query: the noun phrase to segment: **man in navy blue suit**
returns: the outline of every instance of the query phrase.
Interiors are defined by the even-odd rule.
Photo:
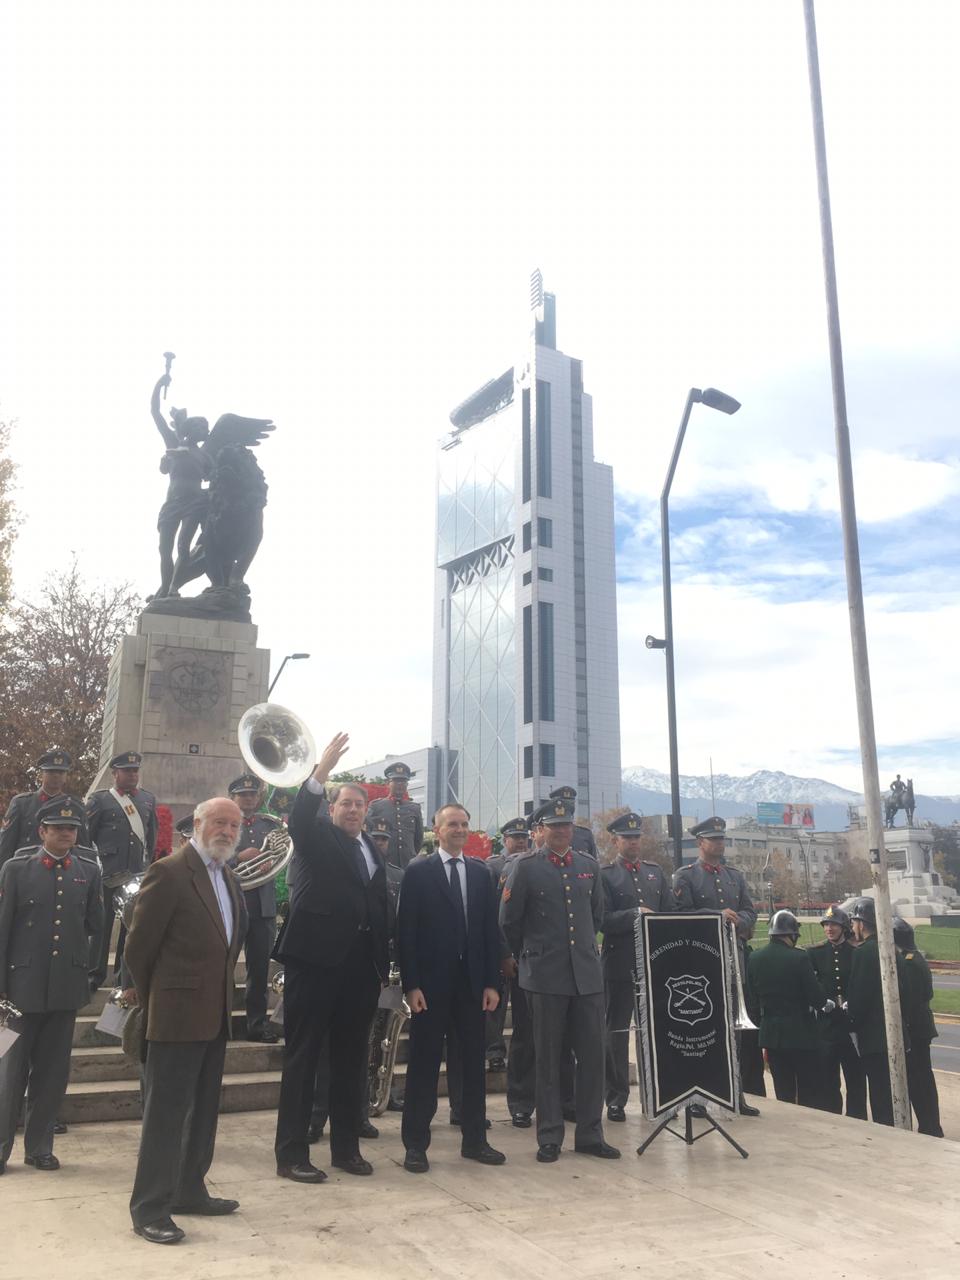
[[[486,1142],[485,1087],[485,1013],[495,1011],[499,1000],[500,952],[496,889],[483,863],[462,854],[470,829],[470,815],[461,805],[443,805],[433,818],[439,849],[428,857],[409,862],[402,882],[398,915],[398,945],[401,981],[412,1016],[402,1126],[406,1170],[417,1173],[427,1171],[431,1121],[437,1109],[437,1087],[444,1040],[448,1033],[457,1036],[462,1055],[461,1155],[487,1165],[504,1164],[505,1156]]]

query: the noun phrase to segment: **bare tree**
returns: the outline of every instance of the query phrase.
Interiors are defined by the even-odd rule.
[[[52,746],[64,747],[74,759],[70,789],[83,794],[97,770],[110,656],[139,611],[140,603],[129,584],[92,586],[84,581],[74,560],[68,569],[47,577],[37,601],[17,603],[11,608],[0,642],[0,795],[5,803],[14,792],[33,788],[30,768],[43,751]]]
[[[13,424],[0,420],[0,617],[5,615],[10,604],[11,581],[11,557],[20,521],[13,495],[16,472],[16,466],[8,455],[11,431]]]

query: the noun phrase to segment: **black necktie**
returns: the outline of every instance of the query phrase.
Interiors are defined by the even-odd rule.
[[[354,854],[358,869],[364,884],[368,884],[371,878],[365,856],[362,842],[360,838],[356,838],[354,842]]]
[[[460,859],[449,859],[448,864],[450,884],[455,903],[457,918],[459,955],[463,956],[466,950],[467,934],[467,926],[463,895],[459,871]]]

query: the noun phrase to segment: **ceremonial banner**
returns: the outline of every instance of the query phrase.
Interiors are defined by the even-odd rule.
[[[639,913],[635,927],[637,1041],[644,1115],[649,1120],[688,1102],[714,1102],[735,1111],[740,1090],[734,1023],[734,959],[730,931],[720,915]]]

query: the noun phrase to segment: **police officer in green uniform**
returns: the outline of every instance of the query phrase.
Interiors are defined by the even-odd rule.
[[[820,1089],[819,1108],[841,1115],[843,1108],[840,1080],[842,1069],[846,1095],[846,1115],[867,1120],[866,1083],[862,1063],[850,1035],[852,1028],[848,1014],[844,1009],[855,948],[850,941],[852,930],[849,914],[838,906],[829,906],[820,920],[826,940],[807,951],[818,978],[824,999],[834,1001],[835,1009],[817,1019],[820,1045]]]
[[[93,792],[86,802],[86,819],[90,839],[98,853],[101,861],[105,916],[103,933],[91,950],[90,990],[94,991],[103,983],[107,973],[109,947],[115,915],[115,893],[130,878],[141,874],[154,858],[157,832],[156,797],[139,785],[142,756],[136,750],[116,754],[108,763],[113,776],[113,787]],[[115,957],[115,973],[119,971],[126,931],[121,923]]]
[[[606,1027],[606,1100],[608,1121],[625,1121],[625,1104],[629,1096],[629,1031],[634,1010],[635,958],[634,925],[639,912],[669,912],[674,910],[674,896],[664,871],[659,864],[641,859],[642,816],[629,811],[609,823],[606,830],[615,837],[617,856],[613,862],[600,868],[604,902],[602,959],[605,989]]]
[[[930,1005],[933,995],[932,976],[925,957],[916,948],[913,928],[900,917],[894,916],[894,941],[903,960],[906,994],[906,1014],[911,1049],[907,1057],[907,1069],[909,1096],[917,1121],[917,1131],[922,1134],[942,1138],[938,1092],[930,1054],[931,1041],[939,1035]]]
[[[799,924],[792,912],[781,909],[774,914],[769,927],[767,946],[751,952],[747,968],[747,984],[760,1009],[759,1043],[766,1051],[778,1100],[815,1108],[818,1100],[818,1039],[815,1014],[824,1006],[824,999],[814,969],[806,952],[798,948]]]
[[[0,1173],[4,1169],[12,1149],[20,1107],[27,1094],[24,1136],[25,1163],[46,1172],[60,1167],[52,1149],[55,1118],[66,1091],[76,1013],[88,1000],[87,972],[91,937],[97,935],[102,925],[101,877],[94,850],[75,848],[77,835],[85,823],[81,803],[62,796],[38,811],[40,847],[23,849],[0,869],[0,995],[10,1000],[24,1015],[13,1028],[20,1036],[0,1061]]]
[[[741,970],[746,971],[744,948],[755,928],[757,914],[748,892],[744,876],[739,870],[723,862],[726,822],[722,817],[712,816],[691,828],[689,834],[697,839],[699,860],[676,869],[672,878],[677,911],[704,914],[720,914],[735,926]],[[748,1104],[741,1094],[739,1105],[741,1115],[756,1116],[760,1114],[758,1109]]]
[[[390,826],[391,836],[388,854],[388,862],[403,869],[419,853],[424,839],[423,820],[420,805],[410,799],[407,790],[408,784],[414,773],[405,762],[394,762],[385,769],[384,774],[390,789],[389,796],[371,802],[367,811],[367,821],[384,817]]]
[[[869,1086],[871,1117],[875,1123],[893,1126],[894,1122],[881,981],[879,950],[876,932],[876,907],[873,899],[864,897],[858,900],[851,914],[854,933],[859,943],[854,952],[847,990],[847,1008],[856,1037],[858,1050]],[[902,1013],[904,1017],[904,1043],[909,1057],[910,1043],[905,1015],[907,1006],[903,960],[897,953],[896,961]]]
[[[561,1063],[565,1035],[569,1037],[576,1060],[576,1120],[575,1151],[604,1158],[619,1158],[620,1153],[603,1139],[603,976],[596,936],[603,923],[603,895],[597,861],[571,847],[574,811],[571,803],[557,799],[540,819],[547,832],[543,847],[515,859],[501,897],[500,922],[512,951],[519,954],[519,981],[532,1010],[536,1064],[537,1160],[544,1163],[558,1160],[564,1135]]]
[[[35,767],[40,776],[39,790],[15,795],[11,800],[0,828],[0,867],[20,849],[37,845],[39,838],[37,815],[40,809],[54,799],[70,799],[65,790],[66,777],[72,765],[72,758],[67,751],[53,747],[40,757]],[[90,843],[85,821],[79,829],[77,844],[86,847]]]
[[[268,987],[270,955],[276,938],[277,900],[274,880],[270,879],[259,886],[243,890],[249,925],[243,942],[246,973],[245,1005],[247,1040],[272,1044],[280,1039],[268,1020]],[[254,774],[245,773],[228,784],[228,793],[243,812],[243,823],[236,853],[229,863],[235,869],[258,855],[268,835],[284,826],[279,819],[258,811],[262,798],[262,782]]]
[[[574,823],[571,846],[574,850],[586,853],[596,859],[598,858],[598,851],[593,833],[589,827]],[[549,799],[554,801],[560,799],[570,804],[575,811],[577,792],[572,786],[566,785],[557,788],[549,793]]]

